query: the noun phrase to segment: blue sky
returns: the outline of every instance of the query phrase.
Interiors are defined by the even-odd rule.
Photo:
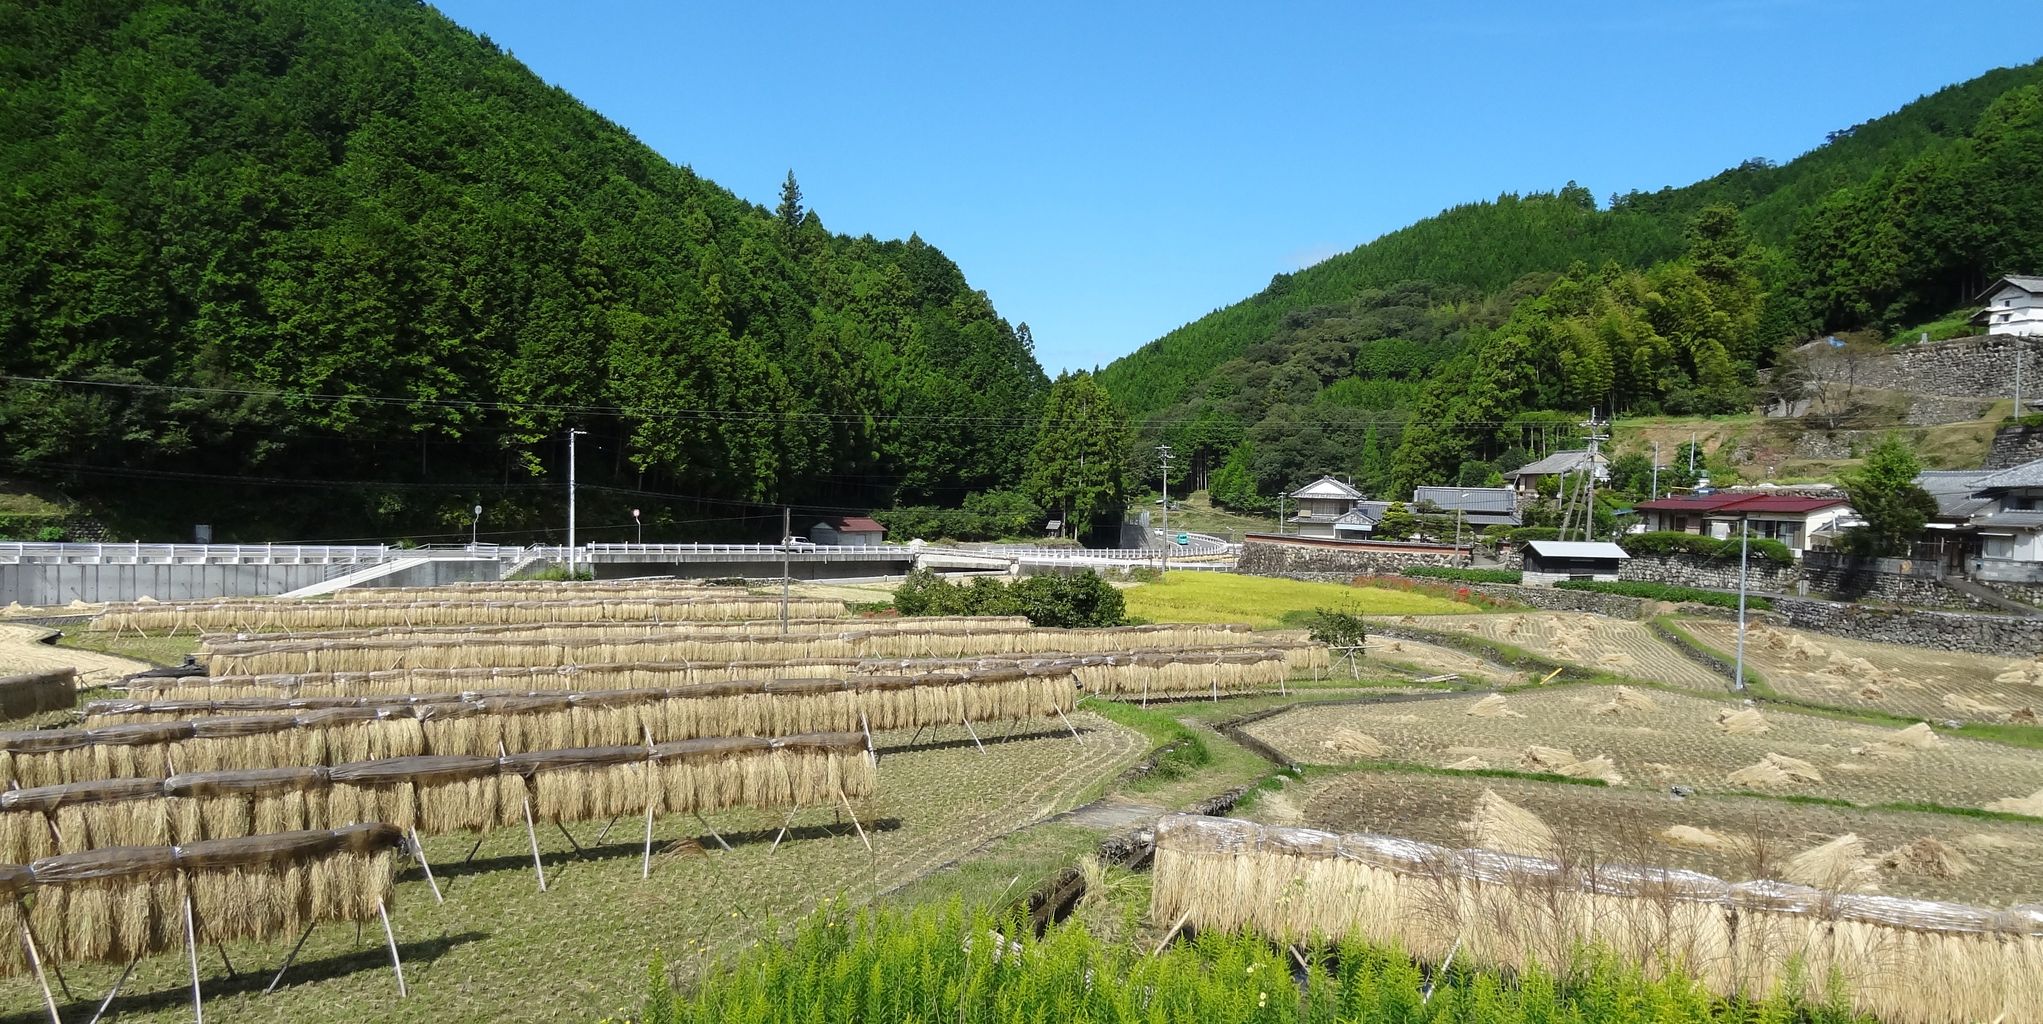
[[[673,159],[766,206],[789,168],[830,230],[899,238],[914,232],[946,251],[1010,321],[1030,323],[1047,370],[1100,366],[1178,325],[1261,289],[1273,273],[1297,269],[1457,203],[1581,181],[1599,195],[1687,183],[1757,155],[1784,161],[1820,142],[1825,132],[1875,117],[1935,88],[2043,55],[2032,30],[1991,28],[2014,10],[2004,4],[1775,0],[1536,4],[870,3],[727,4],[441,0],[437,6]]]

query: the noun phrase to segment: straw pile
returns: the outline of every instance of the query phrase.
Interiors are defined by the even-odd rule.
[[[683,621],[761,619],[778,616],[781,606],[777,598],[717,595],[694,597],[488,601],[251,601],[111,604],[94,619],[95,630],[153,633],[261,632],[368,627],[615,621]],[[841,601],[801,599],[789,603],[789,615],[807,618],[844,616],[845,610]]]
[[[149,700],[234,700],[259,697],[298,699],[326,697],[399,696],[421,693],[524,692],[658,688],[729,680],[968,672],[999,668],[1034,674],[1074,674],[1092,692],[1141,693],[1140,673],[1156,671],[1158,658],[1203,660],[1207,655],[1255,655],[1246,665],[1223,664],[1191,685],[1190,693],[1206,689],[1224,669],[1237,690],[1254,684],[1245,680],[1283,679],[1283,662],[1292,660],[1295,648],[1316,647],[1323,658],[1326,650],[1318,645],[1228,646],[1152,654],[1149,664],[1136,663],[1144,651],[1085,654],[1052,653],[940,659],[801,658],[780,661],[636,662],[507,668],[411,669],[221,677],[138,677],[130,681],[130,695]]]
[[[655,813],[707,812],[741,806],[764,808],[812,805],[870,796],[876,789],[876,769],[860,731],[779,737],[719,737],[666,743],[564,748],[489,757],[426,755],[354,762],[333,766],[194,773],[162,779],[107,780],[0,792],[0,839],[12,851],[36,857],[121,847],[170,844],[377,822],[437,835],[522,824],[527,799],[538,817],[565,823],[645,812],[650,797]]]
[[[1758,763],[1731,772],[1726,780],[1735,785],[1764,789],[1780,788],[1798,784],[1821,783],[1824,777],[1810,762],[1769,751]]]
[[[8,733],[0,733],[0,781],[35,786],[109,778],[161,777],[173,771],[203,771],[290,765],[321,764],[422,753],[425,733],[415,713],[367,707],[317,710],[294,714],[237,716]]]
[[[1664,829],[1659,835],[1664,842],[1676,846],[1719,851],[1734,849],[1739,845],[1737,841],[1713,830],[1693,826],[1677,824]]]
[[[1685,970],[1718,995],[1773,993],[1793,982],[1812,1005],[1836,996],[1887,1024],[1931,1024],[2043,1018],[2043,911],[2030,908],[2002,911],[1878,896],[1828,893],[1772,880],[1731,885],[1705,874],[1653,868],[1576,869],[1553,861],[1478,850],[1454,850],[1392,837],[1336,834],[1174,814],[1157,825],[1152,917],[1219,932],[1247,928],[1284,943],[1352,938],[1375,943],[1398,943],[1421,960],[1437,963],[1456,947],[1457,961],[1509,969],[1535,963],[1564,976],[1588,947],[1598,946],[1651,973]]]
[[[1364,759],[1381,757],[1387,749],[1381,741],[1370,735],[1346,728],[1337,728],[1330,733],[1327,739],[1321,741],[1321,746],[1332,753],[1348,759]]]
[[[1500,694],[1491,694],[1476,702],[1464,713],[1468,716],[1483,718],[1525,718],[1522,713],[1509,708],[1505,697]]]
[[[1635,713],[1649,713],[1657,710],[1658,706],[1650,697],[1627,686],[1617,686],[1615,690],[1612,700],[1593,709],[1593,713],[1601,716],[1620,715]]]
[[[1878,864],[1867,857],[1864,841],[1854,833],[1846,833],[1790,857],[1784,866],[1783,877],[1789,881],[1835,892],[1872,892],[1878,889]]]
[[[613,639],[652,636],[690,636],[780,633],[782,624],[777,620],[741,620],[674,623],[650,622],[571,622],[528,624],[448,626],[401,626],[266,633],[211,633],[201,636],[201,648],[210,651],[234,645],[316,640],[337,641],[350,640],[407,639],[425,643],[441,643],[467,639],[540,640],[557,641]],[[1030,622],[1024,616],[930,616],[909,618],[792,618],[786,625],[789,633],[964,632],[1029,628]]]
[[[1998,799],[1986,805],[1987,810],[2025,815],[2033,817],[2043,818],[2043,790],[2039,790],[2025,797],[2013,797]]]
[[[45,712],[68,709],[76,704],[77,674],[76,669],[67,667],[26,674],[0,677],[0,719],[24,718]]]
[[[1555,837],[1551,828],[1531,812],[1511,803],[1487,787],[1477,800],[1471,819],[1463,824],[1464,830],[1475,844],[1482,847],[1529,855],[1540,855],[1553,850]]]
[[[184,947],[183,904],[190,898],[200,941],[260,939],[289,935],[314,922],[375,920],[392,897],[392,858],[403,839],[397,829],[378,823],[327,831],[293,832],[175,846],[126,846],[43,858],[25,868],[0,869],[15,876],[12,887],[34,898],[28,919],[44,959],[57,964],[123,960]]]
[[[1716,724],[1723,731],[1732,735],[1756,735],[1770,731],[1770,725],[1762,713],[1755,707],[1747,707],[1734,711],[1727,709],[1719,709],[1716,716]]]
[[[1930,836],[1926,835],[1881,854],[1878,860],[1881,868],[1904,874],[1924,875],[1944,879],[1957,878],[1972,871],[1972,865],[1961,851]]]
[[[901,658],[1025,655],[1046,652],[1082,653],[1216,645],[1246,636],[1247,628],[1222,625],[1183,625],[1061,630],[1028,627],[997,629],[909,629],[798,634],[699,634],[675,632],[647,636],[584,640],[486,638],[429,643],[407,638],[221,644],[204,658],[210,676],[228,676],[335,671],[372,671],[403,668],[536,667],[640,661],[688,661],[783,660],[826,657]]]

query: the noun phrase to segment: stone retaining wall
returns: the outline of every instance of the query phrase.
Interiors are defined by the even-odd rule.
[[[1796,598],[1776,600],[1776,610],[1783,615],[1788,626],[1859,640],[1935,649],[2015,657],[2031,657],[2043,651],[2043,619],[1961,612],[1874,608],[1866,606]]]
[[[1862,569],[1805,567],[1802,572],[1810,593],[1842,601],[1873,600],[1922,608],[1967,610],[1986,607],[1984,603],[1946,587],[1938,579]]]
[[[1860,386],[1928,395],[1997,398],[2009,395],[2016,348],[2010,338],[1985,336],[1895,347],[1860,360],[1855,368],[1823,359],[1813,360],[1812,372],[1819,378],[1842,382],[1848,374]],[[2023,351],[2025,376],[2043,368],[2032,344]],[[1820,340],[1804,348],[1824,345]]]
[[[2007,427],[1996,432],[1982,468],[1993,470],[2010,468],[2043,458],[2043,428],[2031,427]]]
[[[1236,569],[1243,574],[1305,579],[1346,581],[1357,575],[1393,574],[1413,566],[1459,566],[1463,560],[1463,554],[1448,548],[1418,548],[1402,550],[1378,546],[1364,548],[1282,541],[1250,539],[1245,541]]]
[[[1636,555],[1621,566],[1620,578],[1628,581],[1651,582],[1704,589],[1737,590],[1739,583],[1739,567],[1735,560],[1706,559],[1684,554],[1658,555]],[[1747,586],[1750,591],[1773,593],[1795,593],[1802,576],[1797,566],[1782,566],[1772,561],[1755,556],[1748,559]]]

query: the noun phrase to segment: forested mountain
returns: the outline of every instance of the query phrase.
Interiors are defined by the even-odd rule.
[[[1626,414],[1725,412],[1749,407],[1756,376],[1785,342],[1821,331],[1898,329],[1962,307],[1993,275],[2043,266],[2043,63],[1998,71],[1925,97],[1892,114],[1835,133],[1817,149],[1782,166],[1754,159],[1692,186],[1612,196],[1601,205],[1582,185],[1455,208],[1294,274],[1279,275],[1259,294],[1172,332],[1105,368],[1098,378],[1151,437],[1175,444],[1188,484],[1212,483],[1216,500],[1246,507],[1322,472],[1346,472],[1371,491],[1399,494],[1417,483],[1479,483],[1521,463],[1593,410]]]
[[[864,508],[899,500],[945,502],[1020,478],[1047,385],[1025,330],[1011,327],[943,254],[925,243],[833,235],[802,201],[791,173],[777,211],[756,206],[666,160],[496,48],[422,5],[401,0],[74,0],[0,7],[0,360],[0,473],[49,478],[176,523],[211,521],[229,535],[311,536],[467,527],[471,503],[485,504],[484,529],[556,524],[563,465],[566,430],[581,428],[580,475],[594,505],[706,520],[757,514],[740,501],[787,501]]]

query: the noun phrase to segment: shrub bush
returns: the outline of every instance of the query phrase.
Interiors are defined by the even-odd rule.
[[[1007,583],[992,577],[978,577],[965,584],[949,582],[926,570],[917,570],[895,591],[894,608],[905,616],[963,615],[968,616],[1026,616],[1033,625],[1056,628],[1081,628],[1121,625],[1125,616],[1125,602],[1121,593],[1094,572],[1033,576]]]
[[[1403,575],[1422,578],[1451,580],[1478,583],[1521,584],[1523,574],[1517,570],[1431,566],[1413,566],[1400,571]]]
[[[1619,540],[1620,545],[1631,555],[1671,555],[1680,554],[1718,561],[1737,561],[1740,553],[1740,541],[1735,537],[1721,540],[1696,534],[1674,531],[1656,531],[1625,536]],[[1793,566],[1795,556],[1782,542],[1765,538],[1749,538],[1749,550],[1753,557],[1782,566]]]
[[[1571,581],[1556,582],[1555,589],[1561,589],[1607,593],[1661,601],[1694,603],[1733,609],[1737,607],[1737,594],[1642,581]],[[1767,598],[1747,594],[1746,605],[1749,610],[1770,611],[1773,606]]]
[[[1046,522],[1043,510],[1030,499],[1016,491],[987,491],[968,495],[961,509],[915,506],[875,510],[870,515],[885,526],[890,540],[903,541],[917,538],[980,541],[1037,536]]]

